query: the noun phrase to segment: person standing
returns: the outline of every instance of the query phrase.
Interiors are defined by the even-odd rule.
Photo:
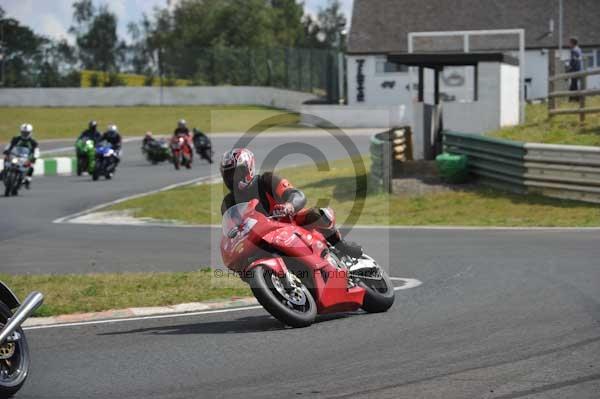
[[[568,72],[570,73],[581,72],[583,69],[583,56],[581,48],[578,45],[578,40],[572,36],[569,41],[570,53],[570,57],[568,67]],[[570,82],[569,91],[578,91],[580,88],[580,84],[581,78],[571,78]],[[571,101],[577,101],[579,100],[578,96],[572,96],[568,99]]]

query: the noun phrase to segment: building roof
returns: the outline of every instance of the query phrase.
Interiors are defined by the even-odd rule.
[[[518,59],[502,53],[494,53],[490,52],[480,53],[467,53],[462,52],[458,53],[389,53],[387,57],[388,61],[407,66],[418,66],[432,68],[450,66],[461,66],[476,65],[481,62],[496,62],[514,65],[518,65]]]
[[[374,53],[407,52],[408,32],[525,28],[526,48],[556,48],[558,40],[558,0],[355,0],[348,46],[348,53]],[[565,47],[570,37],[577,37],[581,47],[600,47],[600,0],[564,0],[564,20],[563,33]],[[472,51],[518,49],[517,36],[487,36],[486,41],[479,36],[471,39],[470,43]],[[448,38],[443,41],[437,38],[433,41],[418,37],[414,51],[460,51],[462,47],[462,40]],[[554,34],[548,35],[550,20],[554,20]]]

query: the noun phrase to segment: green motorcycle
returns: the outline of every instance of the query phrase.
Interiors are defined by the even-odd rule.
[[[93,140],[78,139],[75,144],[77,160],[77,175],[81,176],[84,171],[91,175],[92,175],[95,169],[95,145]]]

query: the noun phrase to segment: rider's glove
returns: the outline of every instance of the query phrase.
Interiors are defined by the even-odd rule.
[[[290,203],[286,202],[281,204],[276,204],[273,209],[273,215],[278,216],[292,216],[295,214],[295,210],[294,206]]]

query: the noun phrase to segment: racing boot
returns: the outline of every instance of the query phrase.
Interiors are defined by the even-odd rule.
[[[345,239],[340,239],[334,246],[339,252],[349,257],[357,259],[362,257],[363,251],[362,247],[358,244],[354,242],[343,240]]]
[[[28,176],[26,177],[25,178],[24,182],[24,186],[28,191],[30,188],[31,182],[31,178],[32,177]]]

